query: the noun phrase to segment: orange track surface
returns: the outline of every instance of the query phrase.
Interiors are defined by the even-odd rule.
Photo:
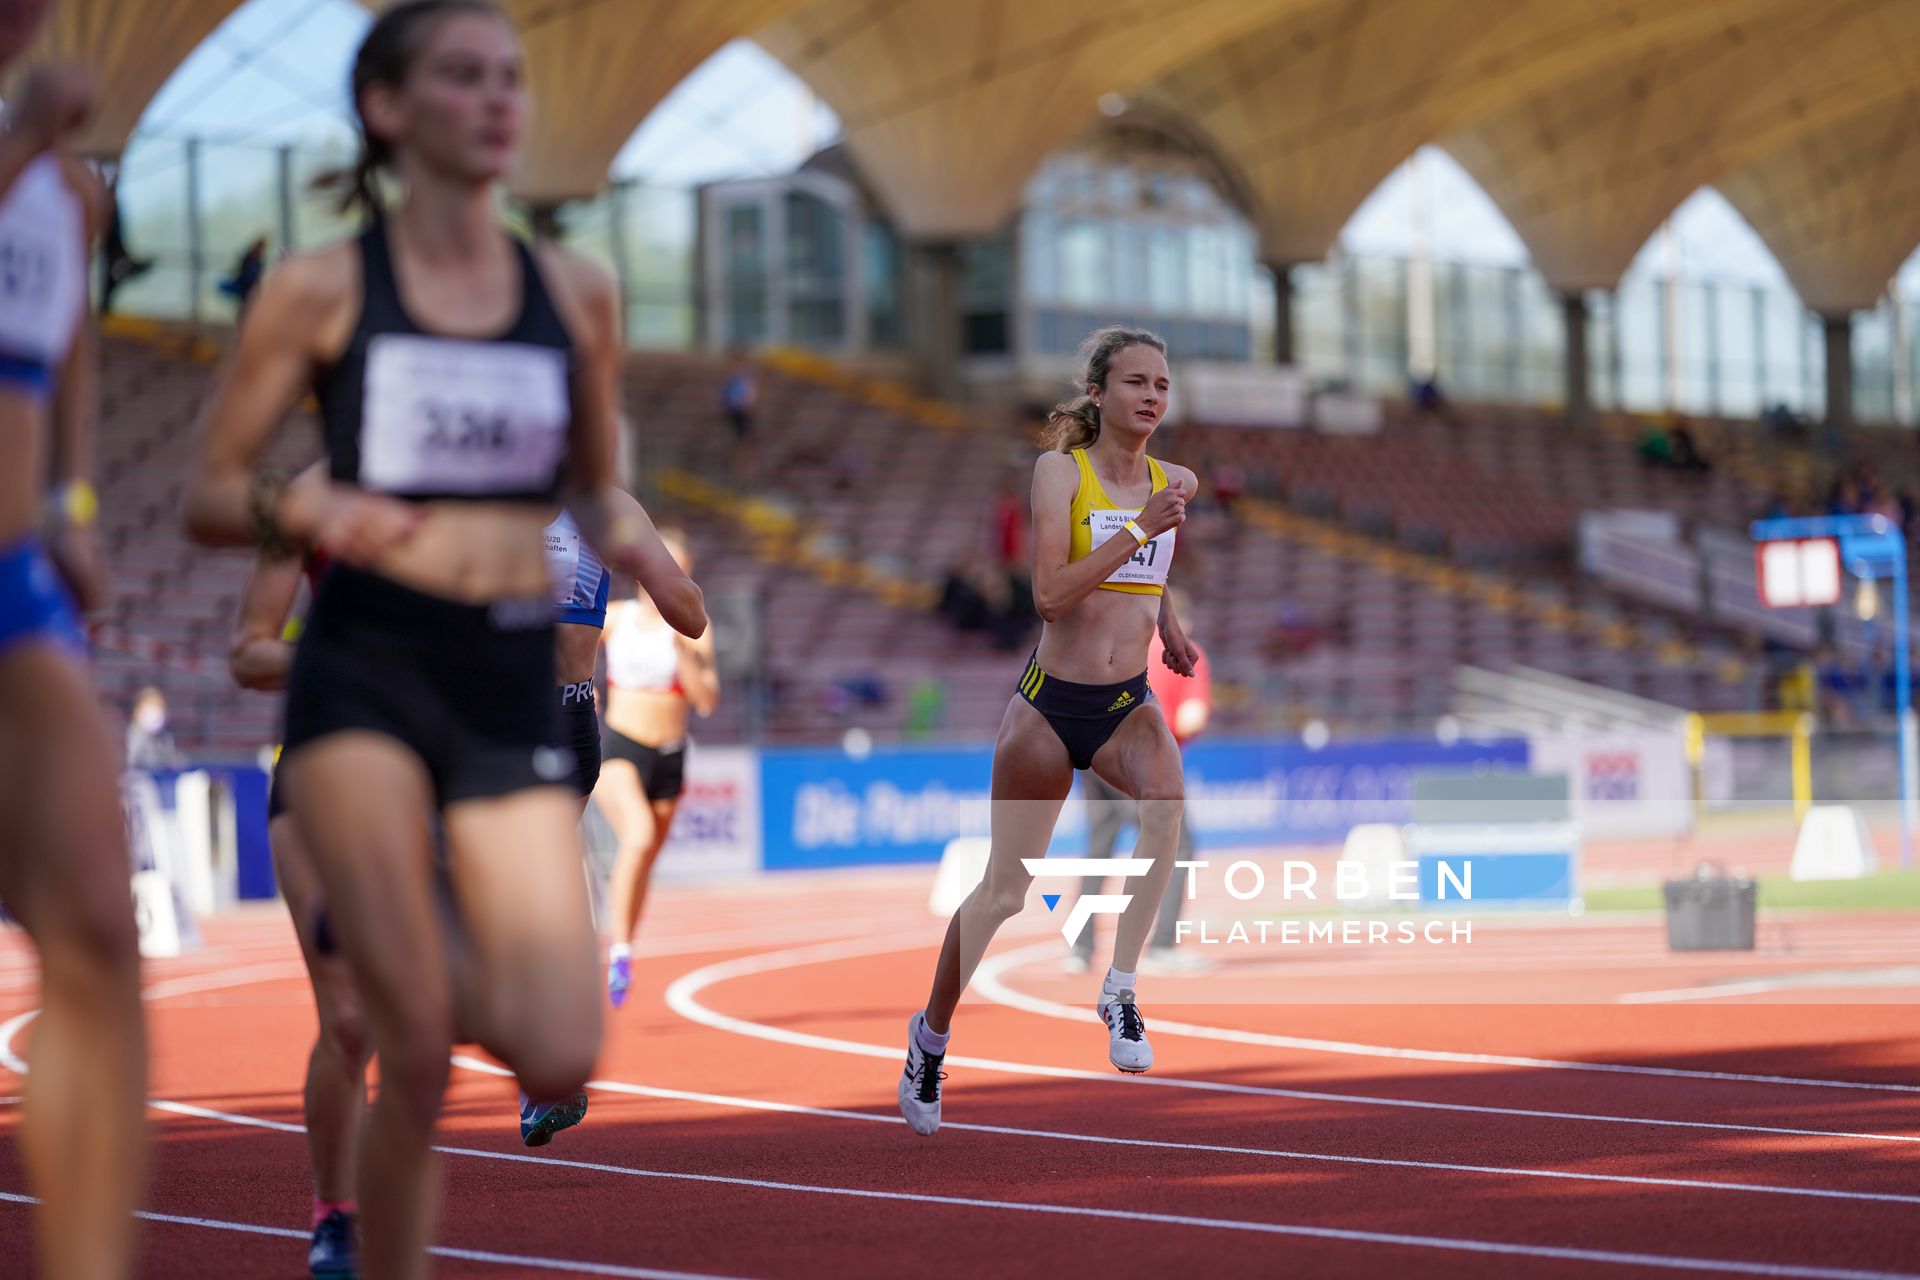
[[[659,890],[651,905],[629,1005],[612,1019],[587,1122],[537,1153],[518,1144],[512,1084],[475,1063],[454,1073],[445,1121],[443,1247],[499,1257],[442,1257],[438,1275],[996,1276],[1535,1276],[1920,1273],[1920,1042],[1913,985],[1785,986],[1719,998],[1622,1005],[1618,996],[1832,972],[1892,972],[1920,958],[1920,927],[1897,916],[1767,922],[1754,956],[1670,957],[1657,920],[1477,924],[1473,945],[1453,948],[1205,948],[1219,968],[1207,977],[1143,978],[1140,992],[1159,1059],[1151,1076],[1122,1078],[1105,1063],[1105,1029],[1084,1017],[1098,977],[1063,977],[1053,960],[1057,919],[1036,906],[1006,931],[955,1025],[942,1133],[919,1139],[899,1122],[892,1099],[906,1017],[922,1001],[941,927],[925,910],[926,873],[888,870]],[[148,966],[156,1155],[149,1210],[199,1222],[151,1221],[144,1231],[142,1276],[303,1276],[308,1176],[297,1097],[314,1018],[285,913],[264,906],[211,922],[201,951]],[[0,1018],[34,1008],[32,955],[17,934],[0,941]],[[27,1273],[27,1207],[0,1202],[0,1276]],[[10,1105],[0,1111],[0,1193],[25,1191]],[[31,1022],[9,1025],[12,1052],[31,1051]]]

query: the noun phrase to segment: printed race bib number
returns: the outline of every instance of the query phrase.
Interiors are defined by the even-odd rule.
[[[1135,554],[1108,578],[1107,582],[1140,585],[1165,586],[1174,551],[1175,531],[1170,529],[1141,544]],[[1091,511],[1089,527],[1091,547],[1097,549],[1109,538],[1117,535],[1132,541],[1133,535],[1124,529],[1124,524],[1140,515],[1138,510],[1095,509]]]
[[[22,242],[19,238],[0,238],[0,296],[7,306],[47,306],[52,298],[55,286],[54,247],[49,243]]]
[[[0,351],[45,362],[58,362],[67,350],[85,304],[86,266],[81,212],[54,161],[42,157],[21,174],[0,201]]]
[[[531,345],[475,342],[411,335],[378,335],[370,342],[367,355],[360,480],[365,488],[398,492],[488,493],[537,491],[547,488],[565,448],[568,417],[566,366],[561,351]]]

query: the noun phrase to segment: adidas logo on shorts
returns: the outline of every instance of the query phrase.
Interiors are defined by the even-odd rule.
[[[1129,691],[1123,691],[1107,709],[1108,712],[1118,711],[1130,707],[1136,700]]]

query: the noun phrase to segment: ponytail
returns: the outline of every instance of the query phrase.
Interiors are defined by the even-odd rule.
[[[1066,453],[1091,446],[1100,436],[1100,408],[1090,395],[1081,395],[1058,405],[1049,413],[1046,426],[1041,433],[1040,442],[1046,450]]]
[[[379,193],[379,173],[387,161],[385,144],[370,140],[365,140],[352,166],[334,168],[320,173],[309,183],[309,190],[332,199],[336,215],[347,216],[359,211],[364,221],[377,221],[384,210]]]

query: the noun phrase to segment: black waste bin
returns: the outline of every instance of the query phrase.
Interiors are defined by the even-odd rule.
[[[1672,951],[1753,950],[1755,946],[1756,890],[1753,879],[1745,876],[1730,877],[1716,864],[1702,864],[1692,877],[1664,882],[1664,895],[1669,946]]]

